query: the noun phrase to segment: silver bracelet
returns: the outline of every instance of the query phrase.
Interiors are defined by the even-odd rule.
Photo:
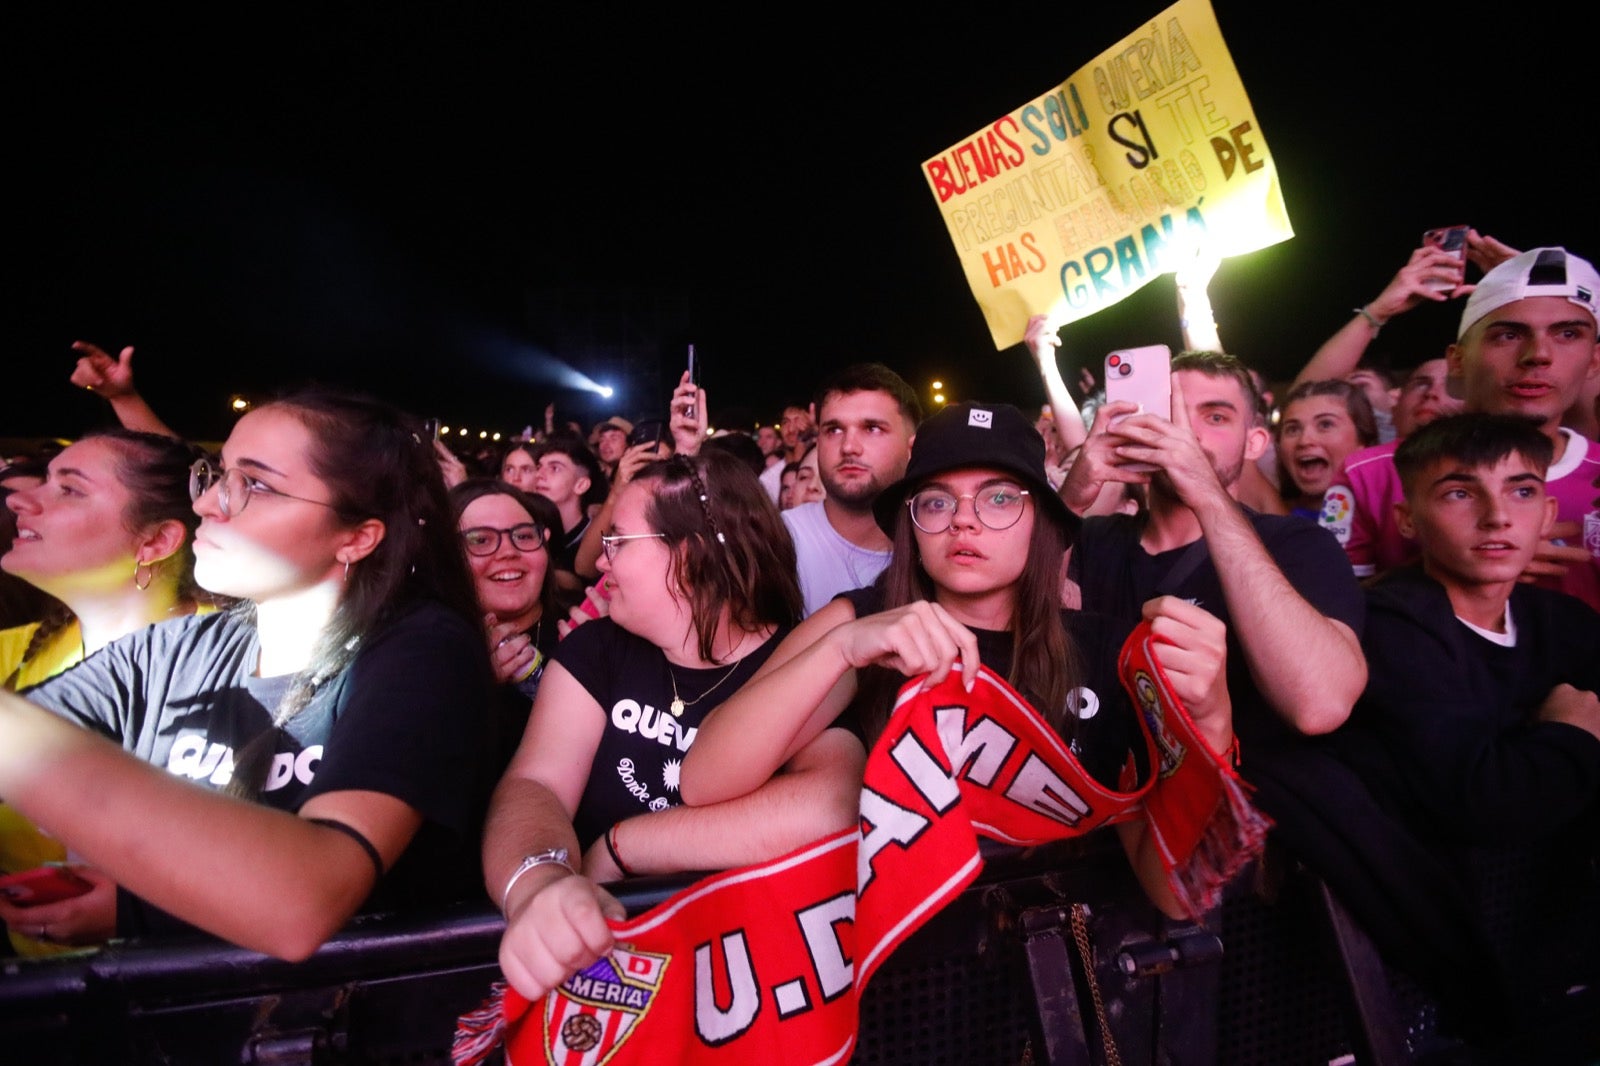
[[[531,854],[525,857],[510,877],[503,890],[500,910],[505,914],[510,892],[522,876],[534,868],[544,865],[560,865],[576,876],[578,872],[570,863],[568,850],[564,848],[552,848],[535,854]]]
[[[1381,329],[1384,323],[1371,313],[1366,306],[1361,306],[1352,309],[1355,313],[1366,319],[1371,328],[1373,336],[1377,335]]]

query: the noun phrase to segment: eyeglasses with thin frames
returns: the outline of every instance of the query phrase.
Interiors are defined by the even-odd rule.
[[[602,548],[608,561],[614,560],[618,549],[622,544],[628,541],[643,539],[665,539],[665,533],[656,532],[652,533],[616,535],[617,534],[606,534],[601,537]]]
[[[238,467],[225,470],[212,465],[208,460],[199,459],[190,467],[189,490],[192,501],[196,501],[214,486],[219,486],[218,507],[225,517],[232,518],[242,513],[253,496],[275,497],[310,503],[336,510],[337,506],[331,503],[293,495],[273,488],[258,480],[249,477]]]
[[[938,534],[947,531],[953,523],[961,500],[972,499],[975,516],[982,525],[998,532],[1016,524],[1024,509],[1024,498],[1031,494],[1012,485],[989,485],[979,492],[958,495],[939,489],[924,489],[906,500],[913,522],[923,533]]]
[[[460,534],[467,552],[471,555],[487,557],[499,551],[504,538],[509,538],[515,550],[526,553],[536,551],[544,545],[544,535],[536,524],[524,523],[505,529],[490,527],[473,527],[463,530]]]

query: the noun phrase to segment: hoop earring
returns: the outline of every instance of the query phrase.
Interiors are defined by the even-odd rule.
[[[136,559],[133,576],[133,582],[136,588],[141,592],[148,589],[158,571],[159,563],[145,563]],[[140,582],[140,567],[145,567],[147,572],[144,582]]]

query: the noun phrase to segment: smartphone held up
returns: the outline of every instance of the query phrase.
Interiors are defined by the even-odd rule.
[[[1169,420],[1171,416],[1171,353],[1167,345],[1153,345],[1114,351],[1106,356],[1103,369],[1107,402],[1123,401],[1134,404],[1143,412],[1156,414]],[[1125,469],[1150,472],[1157,468],[1149,464],[1125,463]]]
[[[689,344],[688,348],[686,369],[689,384],[698,388],[700,381],[700,370],[693,344]],[[696,411],[692,402],[685,410],[685,416],[691,419],[696,418]]]
[[[1427,230],[1423,235],[1423,246],[1437,248],[1449,254],[1458,261],[1464,262],[1467,248],[1467,237],[1470,227],[1465,225],[1460,225]],[[1438,292],[1452,292],[1457,286],[1452,282],[1430,281],[1429,285]]]

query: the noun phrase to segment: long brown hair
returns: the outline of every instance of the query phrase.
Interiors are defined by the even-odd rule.
[[[476,630],[481,623],[472,580],[450,512],[445,486],[430,441],[419,421],[372,397],[313,386],[270,403],[297,418],[313,438],[308,460],[312,472],[329,488],[332,510],[347,524],[377,517],[385,524],[383,540],[372,553],[351,568],[339,601],[317,641],[309,665],[296,676],[274,713],[272,727],[245,744],[227,791],[247,797],[257,796],[271,761],[279,731],[308,705],[321,686],[343,672],[371,636],[420,601],[431,600],[455,612]],[[253,617],[254,605],[246,600],[239,609]]]
[[[1068,700],[1084,676],[1078,651],[1062,620],[1061,587],[1068,533],[1042,509],[1035,507],[1033,529],[1024,566],[1018,581],[1010,630],[1014,644],[1008,680],[1044,717],[1058,735],[1071,740],[1078,718],[1068,711]],[[882,578],[886,611],[917,601],[936,601],[938,591],[923,566],[908,508],[898,508],[893,535],[893,557]],[[874,740],[887,724],[895,694],[906,679],[885,667],[867,667],[858,674],[857,710],[868,738]],[[907,498],[917,490],[908,487]]]
[[[802,610],[793,544],[772,501],[750,469],[727,453],[712,449],[693,457],[681,455],[644,465],[634,476],[634,482],[655,482],[646,510],[646,519],[653,531],[663,533],[673,559],[668,579],[689,604],[696,631],[700,658],[717,663],[713,650],[725,608],[730,626],[751,633],[768,626],[793,624]]]

